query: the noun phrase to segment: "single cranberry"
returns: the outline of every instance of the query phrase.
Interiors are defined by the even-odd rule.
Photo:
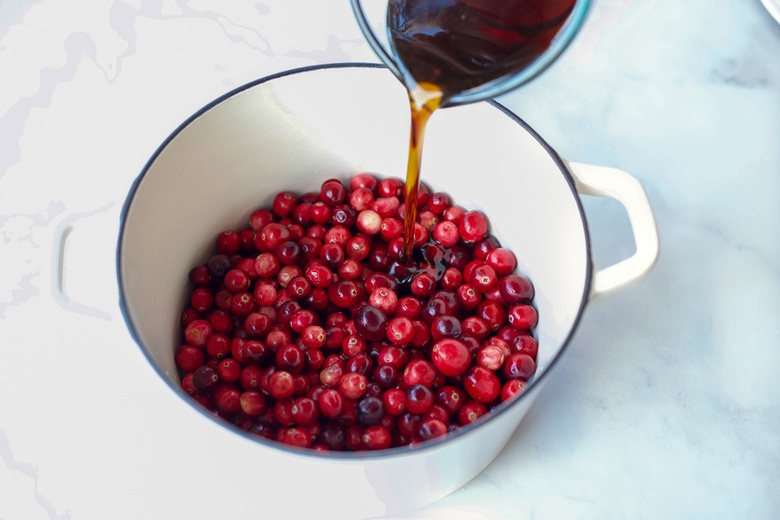
[[[246,390],[255,390],[260,388],[260,381],[263,376],[263,370],[257,366],[253,365],[248,365],[242,369],[239,381],[240,386]]]
[[[249,220],[249,224],[251,228],[256,231],[263,229],[267,225],[275,221],[275,217],[273,213],[269,210],[264,208],[256,210],[250,215]]]
[[[359,334],[368,341],[378,341],[386,336],[387,318],[385,314],[377,308],[371,305],[365,305],[356,311],[353,318],[358,335]]]
[[[239,362],[232,358],[227,358],[222,360],[221,360],[217,366],[217,372],[220,379],[228,383],[234,383],[239,381],[242,368]]]
[[[501,305],[494,301],[490,300],[484,300],[477,306],[477,316],[484,320],[488,325],[491,331],[498,331],[505,322],[507,317],[506,310]]]
[[[304,358],[303,351],[294,344],[288,344],[278,349],[275,356],[276,365],[280,370],[289,372],[292,374],[299,374],[303,369],[305,360]]]
[[[255,261],[255,269],[258,275],[263,278],[274,278],[279,272],[281,268],[281,265],[277,257],[271,253],[265,252],[258,255]]]
[[[212,278],[211,272],[206,265],[197,266],[190,270],[189,275],[189,280],[194,286],[199,287],[203,287],[207,286],[211,284]]]
[[[466,374],[464,378],[464,387],[467,393],[474,399],[483,403],[489,403],[496,399],[500,393],[501,385],[499,380],[495,373],[481,366],[473,366]]]
[[[346,258],[342,264],[338,266],[337,272],[341,278],[351,280],[356,280],[360,279],[363,271],[363,267],[361,263],[356,260],[350,258]]]
[[[526,354],[518,352],[516,352],[509,355],[505,362],[503,371],[506,378],[509,379],[518,379],[526,381],[532,377],[536,370],[536,364],[532,358]]]
[[[187,325],[184,331],[184,338],[187,344],[196,347],[201,348],[205,347],[209,337],[215,332],[210,321],[203,319],[199,319],[191,322]]]
[[[375,177],[368,173],[360,173],[353,176],[350,180],[350,189],[357,190],[361,188],[365,188],[373,192],[373,190],[377,187],[378,181]]]
[[[376,271],[383,272],[387,272],[392,264],[392,259],[388,253],[387,247],[380,244],[378,244],[370,250],[367,259],[370,267]]]
[[[366,428],[363,433],[362,440],[367,449],[372,450],[381,450],[391,447],[392,441],[392,436],[389,430],[385,426],[379,425],[374,425]]]
[[[488,221],[484,214],[476,210],[471,210],[462,215],[459,222],[459,230],[461,238],[466,242],[476,242],[484,238],[488,230]]]
[[[526,354],[535,359],[538,352],[538,342],[534,337],[526,333],[522,333],[515,337],[510,344],[514,351]]]
[[[333,282],[334,276],[333,272],[326,266],[322,264],[313,264],[306,268],[305,273],[306,277],[314,287],[321,288],[326,288]]]
[[[317,438],[318,442],[322,443],[328,450],[339,451],[343,449],[345,444],[345,431],[346,427],[342,424],[336,421],[328,421],[323,425]]]
[[[286,445],[302,448],[311,448],[312,444],[310,434],[303,427],[290,427],[279,430],[280,434],[277,437],[277,441]]]
[[[364,375],[370,375],[374,363],[370,355],[364,352],[362,353],[357,353],[348,360],[345,367],[347,372],[355,372]],[[367,384],[370,386],[372,384],[370,380]],[[367,392],[372,389],[371,388],[367,388]]]
[[[301,254],[301,260],[308,261],[319,257],[319,252],[322,246],[322,241],[304,235],[298,242]]]
[[[357,189],[353,189],[349,196],[349,204],[357,211],[362,211],[370,208],[375,198],[372,190],[366,187],[358,187]]]
[[[433,240],[445,247],[450,248],[457,244],[460,238],[459,227],[454,223],[446,220],[437,223],[433,228],[431,233]]]
[[[309,309],[300,308],[295,310],[290,317],[290,326],[292,330],[300,334],[309,326],[314,325],[320,325],[320,318],[315,312]]]
[[[497,239],[493,235],[489,235],[484,238],[480,240],[474,245],[473,250],[473,256],[477,259],[481,260],[485,260],[491,251],[501,246],[500,245]]]
[[[410,290],[415,296],[423,298],[432,295],[436,288],[436,280],[432,275],[427,272],[420,272],[413,277],[410,283]]]
[[[508,354],[498,346],[494,345],[489,345],[482,348],[477,352],[476,359],[476,363],[481,366],[495,372],[502,367]]]
[[[380,180],[377,187],[377,193],[382,197],[402,197],[404,185],[400,180],[393,178],[385,178]]]
[[[331,388],[337,388],[340,380],[345,372],[345,367],[341,364],[328,364],[328,358],[326,358],[323,369],[319,372],[320,383],[325,386]]]
[[[451,415],[457,414],[466,399],[466,395],[464,391],[457,387],[452,385],[445,385],[435,390],[435,403],[443,408]]]
[[[471,355],[467,347],[459,340],[452,338],[445,338],[436,342],[431,349],[431,358],[435,367],[443,374],[449,376],[459,376],[466,372],[471,363]]]
[[[230,354],[231,348],[231,341],[227,334],[216,332],[208,338],[205,349],[209,358],[221,359]]]
[[[349,399],[359,399],[366,393],[368,382],[365,376],[356,372],[348,372],[340,379],[338,387],[343,396]]]
[[[303,226],[309,226],[311,223],[310,211],[311,207],[311,203],[306,202],[302,202],[295,207],[292,214],[292,220],[297,224]]]
[[[342,350],[344,354],[350,358],[360,354],[364,354],[367,350],[367,345],[365,340],[360,336],[356,334],[351,334],[346,336],[342,343]]]
[[[341,204],[332,209],[331,222],[335,228],[341,227],[342,229],[351,228],[356,224],[358,212],[350,206],[345,204]],[[346,243],[345,239],[341,244]]]
[[[321,226],[331,221],[332,210],[330,206],[321,201],[319,201],[312,204],[309,211],[310,219],[317,225]],[[313,238],[319,238],[321,241],[324,236],[324,229],[311,226],[308,231],[307,234]],[[321,236],[318,236],[320,231],[322,231]]]
[[[395,293],[398,289],[398,281],[389,274],[381,272],[373,272],[365,280],[366,289],[370,294],[379,289],[388,289]]]
[[[414,337],[415,332],[413,323],[409,318],[403,317],[394,317],[387,323],[386,334],[388,339],[393,343],[399,345],[406,345],[410,343]]]
[[[446,208],[450,206],[451,202],[449,197],[447,194],[439,192],[435,192],[430,195],[428,202],[428,206],[429,210],[438,215],[442,214]]]
[[[414,347],[424,347],[428,344],[432,337],[431,330],[422,320],[413,320],[412,323],[414,330],[414,334],[409,344]]]
[[[321,200],[326,204],[332,207],[340,204],[346,199],[346,191],[340,180],[336,179],[328,179],[322,183],[320,193]]]
[[[209,366],[203,365],[194,370],[192,380],[193,385],[199,390],[203,392],[209,392],[216,386],[220,379],[218,373]]]
[[[411,296],[404,296],[400,298],[399,297],[395,313],[398,316],[404,316],[413,320],[420,318],[422,309],[422,303],[417,297]]]
[[[246,317],[243,325],[243,329],[249,338],[263,338],[269,331],[272,325],[271,320],[267,314],[260,312],[253,312]]]
[[[379,287],[372,291],[369,297],[369,303],[383,312],[387,316],[391,316],[396,310],[398,303],[398,297],[393,289],[386,287]]]
[[[486,264],[478,264],[469,272],[469,281],[476,290],[481,293],[485,293],[491,290],[496,284],[498,280],[497,276],[493,268]]]
[[[299,425],[308,425],[314,423],[319,416],[319,409],[315,401],[307,397],[299,397],[294,399],[291,411],[292,417],[295,423]]]
[[[274,198],[272,204],[272,209],[274,213],[280,217],[287,217],[291,215],[297,204],[297,199],[293,193],[289,192],[279,192]]]
[[[434,396],[431,389],[421,384],[416,384],[409,387],[406,391],[405,407],[411,414],[423,414],[434,404]]]
[[[520,379],[511,379],[503,385],[500,396],[502,402],[507,401],[517,395],[521,394],[527,387],[527,383]]]
[[[234,266],[233,262],[230,257],[230,256],[222,254],[218,254],[211,257],[210,258],[207,263],[208,268],[213,278],[222,278],[226,272]]]
[[[347,425],[346,433],[345,448],[350,451],[362,451],[366,449],[366,447],[362,440],[364,428],[363,426],[356,424]]]
[[[373,371],[373,380],[378,384],[380,388],[386,390],[394,387],[397,385],[399,378],[399,371],[392,366],[388,365],[382,365],[374,367]]]
[[[418,429],[418,436],[424,441],[439,437],[445,436],[448,432],[447,425],[441,420],[433,418],[423,418],[420,422]]]
[[[473,423],[478,419],[487,413],[487,409],[485,405],[478,401],[469,401],[464,403],[457,415],[458,421],[461,425],[465,425]]]
[[[503,299],[510,305],[530,302],[534,296],[534,288],[529,279],[521,275],[512,273],[505,276],[499,280],[499,286]]]
[[[330,301],[338,307],[348,309],[353,307],[358,301],[360,294],[356,281],[346,279],[342,279],[335,282],[328,287],[328,296]]]
[[[397,428],[399,433],[407,437],[417,436],[420,421],[422,420],[422,416],[408,411],[399,416],[397,422]]]
[[[232,414],[238,412],[240,409],[240,393],[238,389],[231,385],[226,387],[222,390],[218,389],[214,390],[214,400],[217,406],[218,410],[224,414]]]
[[[357,402],[357,415],[359,423],[366,426],[378,425],[385,413],[384,405],[382,399],[375,397],[364,397]]]
[[[330,388],[321,392],[317,401],[321,414],[327,418],[334,419],[341,415],[343,408],[343,399],[340,393],[335,389]]]
[[[291,397],[294,393],[295,387],[293,376],[291,373],[284,370],[280,370],[273,373],[269,380],[269,393],[276,399],[283,399]]]
[[[191,345],[182,345],[176,352],[175,360],[176,362],[176,366],[185,372],[191,372],[203,364],[206,360],[206,356],[201,349],[194,347]]]
[[[231,302],[230,311],[236,316],[245,318],[257,309],[257,305],[252,294],[246,292],[242,292],[233,295]]]
[[[203,318],[203,313],[200,312],[191,307],[187,307],[183,312],[180,319],[181,325],[184,329],[190,323],[195,320]]]
[[[377,359],[377,363],[380,365],[385,365],[393,367],[397,371],[403,370],[409,360],[409,356],[407,350],[400,346],[396,345],[387,345],[380,350]]]
[[[423,358],[417,358],[409,361],[403,372],[402,381],[408,387],[419,384],[430,388],[437,376],[437,369],[433,363]]]
[[[430,328],[432,338],[436,341],[445,338],[459,338],[462,333],[462,326],[460,321],[455,317],[448,315],[442,315],[434,318],[431,323]]]
[[[538,319],[538,315],[536,310],[532,305],[524,304],[519,304],[511,307],[507,310],[506,317],[510,325],[517,329],[522,331],[529,330],[536,326]]]
[[[214,294],[212,290],[206,287],[197,287],[191,292],[190,303],[193,309],[201,313],[208,311],[214,305]]]
[[[357,234],[348,240],[344,247],[346,255],[350,258],[359,261],[365,260],[369,254],[371,247],[371,239],[365,234]]]
[[[406,392],[397,388],[391,388],[384,391],[382,395],[383,402],[386,412],[391,415],[396,416],[403,414],[406,410]]]
[[[248,390],[241,393],[240,398],[239,398],[241,410],[248,415],[254,416],[263,414],[268,408],[268,403],[265,395],[257,391],[252,390]]]

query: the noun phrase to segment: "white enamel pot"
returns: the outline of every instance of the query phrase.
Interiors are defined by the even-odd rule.
[[[186,276],[191,267],[206,260],[219,231],[247,223],[251,210],[268,204],[280,190],[311,191],[329,177],[347,178],[359,171],[404,177],[410,119],[405,91],[390,72],[377,66],[350,64],[303,69],[265,78],[238,89],[211,103],[179,127],[152,157],[132,188],[123,210],[117,258],[122,311],[133,336],[154,369],[192,414],[202,418],[186,435],[199,441],[198,467],[206,474],[219,475],[221,495],[211,479],[188,479],[191,497],[209,511],[217,502],[227,518],[299,518],[309,513],[330,518],[374,517],[412,509],[437,500],[467,483],[498,455],[537,396],[573,334],[586,306],[594,299],[633,285],[651,270],[658,255],[658,238],[652,210],[640,184],[624,171],[565,162],[526,125],[496,104],[484,103],[441,110],[430,121],[424,154],[423,181],[466,207],[485,210],[501,243],[515,252],[522,270],[535,283],[539,342],[538,371],[524,394],[476,424],[414,449],[395,448],[381,452],[315,454],[287,448],[253,436],[212,417],[181,390],[173,357],[179,341],[178,321],[187,295]],[[599,269],[592,264],[588,229],[579,194],[613,197],[624,205],[634,232],[636,254],[614,265]],[[307,489],[305,496],[292,490]]]

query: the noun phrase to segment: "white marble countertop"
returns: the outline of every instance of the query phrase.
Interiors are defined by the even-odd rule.
[[[780,264],[780,27],[758,0],[596,0],[583,31],[561,60],[537,81],[501,99],[567,159],[623,168],[643,182],[656,212],[663,252],[654,271],[641,286],[590,307],[569,350],[502,454],[472,482],[441,500],[398,519],[627,518],[777,518],[780,513]],[[134,421],[134,412],[163,388],[129,336],[118,309],[114,259],[119,211],[131,184],[160,142],[192,113],[225,92],[269,73],[323,62],[376,61],[360,35],[346,1],[268,0],[261,2],[99,0],[0,1],[0,444],[0,520],[127,518],[128,503],[145,500],[138,475],[153,474],[166,455],[142,449],[156,427]],[[633,246],[622,209],[606,201],[585,201],[597,265],[629,255]],[[55,270],[62,230],[73,221],[79,224],[68,242],[69,272]],[[66,279],[69,303],[60,297],[59,280]],[[159,511],[176,511],[176,504],[160,504]]]

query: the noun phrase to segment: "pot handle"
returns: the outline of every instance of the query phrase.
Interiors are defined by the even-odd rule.
[[[102,310],[74,299],[68,294],[68,283],[67,279],[70,273],[74,272],[74,267],[70,261],[73,232],[78,228],[78,220],[82,219],[85,215],[74,215],[59,224],[54,232],[52,248],[51,275],[51,292],[56,302],[65,309],[76,313],[98,318],[108,321],[113,321],[112,315]]]
[[[633,233],[636,250],[633,255],[612,265],[602,268],[594,267],[593,281],[591,285],[590,300],[594,300],[634,286],[646,277],[656,264],[659,254],[659,239],[656,221],[647,194],[639,181],[627,172],[615,168],[578,163],[568,162],[568,167],[575,181],[576,190],[580,194],[611,198],[622,204],[626,210]]]

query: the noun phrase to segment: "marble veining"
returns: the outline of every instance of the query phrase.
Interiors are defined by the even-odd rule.
[[[780,515],[780,385],[775,374],[780,363],[780,203],[780,26],[759,0],[597,0],[579,36],[558,63],[537,80],[498,100],[525,120],[566,159],[623,168],[643,182],[654,208],[661,238],[661,258],[651,275],[639,287],[589,306],[577,334],[537,400],[501,455],[473,481],[438,502],[396,519],[605,519],[774,519]],[[377,61],[361,37],[347,2],[288,1],[220,2],[213,0],[101,0],[92,2],[8,0],[0,3],[0,434],[0,519],[62,519],[125,518],[124,495],[111,484],[136,486],[143,467],[166,457],[135,442],[155,433],[129,419],[162,389],[128,335],[119,311],[114,262],[120,210],[132,182],[160,143],[191,114],[227,91],[268,74],[319,63]],[[597,266],[608,265],[632,253],[634,246],[623,208],[612,201],[583,197]],[[182,416],[176,409],[154,410],[161,421]],[[174,511],[176,504],[159,504],[160,511]]]

